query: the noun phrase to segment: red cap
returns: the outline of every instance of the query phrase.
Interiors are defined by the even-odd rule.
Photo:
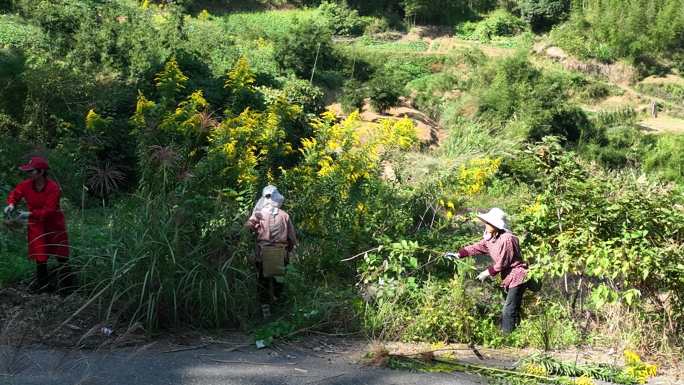
[[[46,159],[42,157],[32,157],[28,163],[19,167],[20,171],[31,171],[35,169],[41,170],[40,169],[46,170],[50,168]]]

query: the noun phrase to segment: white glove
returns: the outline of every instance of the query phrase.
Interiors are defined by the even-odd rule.
[[[31,213],[27,211],[20,211],[17,219],[21,221],[25,221],[27,222],[29,220],[30,216]]]
[[[444,253],[444,257],[449,258],[456,259],[460,258],[459,257],[458,253],[449,252],[445,252],[447,253]]]
[[[490,274],[488,270],[489,269],[485,270],[478,275],[477,278],[478,279],[482,282],[484,282],[486,279],[490,277]]]
[[[5,215],[9,215],[10,213],[14,211],[15,206],[12,203],[4,208],[4,213]]]

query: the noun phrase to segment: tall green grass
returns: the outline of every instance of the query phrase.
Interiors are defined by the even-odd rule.
[[[25,232],[16,232],[12,231],[0,226],[0,289],[12,283],[29,277],[34,269],[33,264],[27,258],[27,244]]]
[[[487,155],[497,157],[509,154],[520,146],[521,139],[504,135],[483,124],[461,117],[457,115],[459,106],[455,105],[449,105],[441,124],[448,129],[448,136],[441,146],[439,150],[442,154],[449,157],[466,156],[466,157]]]
[[[310,9],[296,9],[294,10],[284,10],[260,12],[247,12],[235,13],[222,17],[222,23],[227,33],[241,39],[249,40],[261,38],[271,40],[286,33],[296,18],[303,21],[312,17],[316,14],[316,10]]]
[[[657,142],[646,154],[643,166],[645,170],[650,173],[655,173],[668,180],[674,181],[684,185],[684,135],[680,134],[664,134],[659,136]]]
[[[109,241],[104,248],[94,249],[80,258],[81,274],[87,291],[94,295],[101,292],[98,302],[101,318],[108,319],[119,316],[131,323],[141,320],[149,329],[183,325],[211,327],[239,326],[255,304],[252,294],[253,282],[250,271],[243,262],[249,240],[234,239],[235,245],[228,245],[222,238],[225,233],[208,229],[210,223],[192,223],[200,218],[180,206],[171,204],[162,198],[136,197],[130,200],[127,205],[116,208],[116,216],[111,216],[106,230]]]

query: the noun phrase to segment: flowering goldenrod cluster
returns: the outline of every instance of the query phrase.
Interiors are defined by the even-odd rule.
[[[361,123],[359,112],[354,112],[340,122],[334,113],[329,111],[322,114],[320,118],[312,123],[313,136],[301,140],[302,163],[286,173],[296,179],[302,197],[322,186],[335,186],[332,190],[326,188],[325,193],[319,194],[308,204],[310,210],[316,209],[310,205],[320,205],[320,210],[324,210],[333,201],[348,201],[353,190],[362,186],[364,182],[380,176],[386,154],[392,151],[411,149],[418,141],[414,123],[408,118],[396,120],[386,119],[371,127]],[[322,217],[313,217],[301,220],[299,225],[310,231],[323,228]],[[356,201],[350,213],[354,212],[356,219],[369,213],[369,201]]]
[[[534,363],[526,363],[521,367],[521,371],[528,374],[536,375],[541,376],[545,376],[548,374],[546,369],[541,365]]]
[[[534,203],[524,208],[524,210],[523,210],[525,214],[533,215],[542,214],[544,213],[545,207],[542,203],[543,199],[541,195],[538,195],[536,198]]]
[[[460,205],[459,200],[465,197],[476,195],[482,192],[487,184],[499,169],[502,159],[485,157],[471,160],[459,168],[457,173],[446,178],[436,182],[435,190],[440,192],[436,200],[436,202],[442,211],[447,219],[453,218],[457,211]]]
[[[574,380],[574,385],[595,385],[595,384],[591,378],[586,376],[582,376],[577,378]]]
[[[460,189],[463,194],[470,195],[475,195],[481,192],[485,185],[498,170],[502,160],[501,158],[481,158],[471,160],[465,165],[461,166],[458,177]]]
[[[624,354],[625,364],[625,372],[638,380],[640,384],[645,384],[650,377],[655,377],[657,374],[657,366],[653,364],[644,363],[639,355],[633,351],[629,350],[625,350],[623,354]]]

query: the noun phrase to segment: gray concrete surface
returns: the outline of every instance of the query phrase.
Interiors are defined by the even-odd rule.
[[[5,385],[77,385],[133,385],[137,384],[152,385],[172,384],[203,385],[243,384],[248,385],[305,385],[326,384],[341,385],[391,384],[402,385],[471,385],[488,383],[483,378],[461,374],[435,373],[416,373],[364,366],[357,361],[366,347],[365,341],[356,341],[341,347],[324,345],[320,348],[291,344],[259,350],[252,346],[236,350],[227,346],[212,345],[196,349],[170,352],[186,347],[154,345],[143,348],[132,348],[101,351],[65,350],[40,347],[24,347],[20,349],[6,346],[0,346],[0,384]]]

